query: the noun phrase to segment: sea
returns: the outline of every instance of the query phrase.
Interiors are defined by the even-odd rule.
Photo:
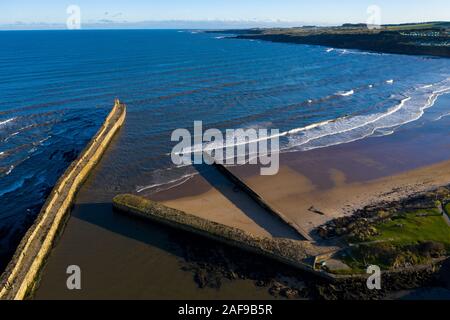
[[[0,198],[0,271],[4,268],[24,234],[34,221],[49,193],[59,177],[83,149],[102,124],[117,97],[127,105],[127,121],[121,135],[119,155],[109,173],[113,177],[106,188],[136,193],[158,191],[187,181],[195,174],[189,166],[173,165],[170,154],[175,142],[171,140],[172,131],[182,128],[192,130],[194,121],[202,121],[205,129],[267,128],[281,131],[281,152],[303,151],[393,134],[401,127],[423,119],[441,96],[450,92],[450,60],[444,58],[383,54],[316,46],[233,39],[226,35],[188,30],[55,30],[51,31],[0,31]],[[450,115],[450,108],[437,111],[426,121],[434,121]]]

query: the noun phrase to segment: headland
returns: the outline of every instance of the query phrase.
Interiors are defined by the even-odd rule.
[[[277,28],[238,30],[229,30],[211,31],[213,32],[234,34],[236,39],[246,39],[299,44],[317,45],[343,49],[354,49],[382,53],[416,55],[425,55],[443,57],[450,57],[450,23],[446,22],[431,22],[425,23],[392,25],[370,26],[366,24],[346,24],[336,27],[324,27],[310,26],[290,28]]]

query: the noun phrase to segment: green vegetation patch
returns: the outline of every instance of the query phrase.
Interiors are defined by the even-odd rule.
[[[395,215],[389,220],[376,226],[376,228],[380,235],[374,236],[372,240],[389,240],[401,245],[407,245],[425,241],[434,241],[442,243],[450,247],[450,228],[445,222],[442,216],[437,209],[432,209],[430,210],[420,210],[413,212]]]
[[[404,212],[395,214],[386,220],[371,227],[375,230],[373,237],[360,242],[352,243],[350,249],[343,254],[342,259],[354,270],[363,270],[367,265],[374,264],[378,265],[384,269],[399,268],[414,265],[428,263],[431,259],[441,257],[450,254],[450,228],[446,223],[438,209],[423,209],[410,212]]]
[[[413,30],[430,29],[436,27],[437,24],[433,23],[427,23],[425,24],[412,24],[402,25],[386,26],[386,29],[393,30]]]

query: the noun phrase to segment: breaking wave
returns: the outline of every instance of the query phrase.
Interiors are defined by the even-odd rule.
[[[139,186],[136,188],[136,192],[139,193],[145,191],[157,189],[156,191],[168,190],[178,186],[185,183],[187,181],[194,177],[197,173],[191,173],[193,174],[188,174],[184,175],[179,178],[170,181],[159,183],[152,184],[147,186]],[[163,187],[162,189],[160,188]]]
[[[0,126],[2,126],[6,124],[15,120],[15,118],[11,118],[6,120],[0,121]]]
[[[344,97],[346,96],[350,96],[354,94],[355,92],[354,90],[350,90],[348,91],[342,92],[338,92],[337,95],[344,96]]]
[[[394,134],[398,127],[417,120],[423,116],[425,110],[433,106],[440,95],[450,93],[450,78],[434,86],[439,89],[430,92],[430,86],[418,88],[406,93],[406,95],[395,105],[384,112],[375,113],[366,115],[345,116],[316,123],[265,136],[260,136],[255,139],[247,139],[237,136],[225,141],[225,144],[209,143],[196,145],[184,149],[182,154],[190,154],[218,150],[230,147],[234,147],[271,139],[285,137],[289,140],[287,144],[282,147],[282,151],[308,150],[357,141],[372,136],[382,136]],[[354,90],[346,92],[342,92],[341,95],[350,95],[354,93]],[[438,120],[447,115],[442,115]]]
[[[384,112],[367,115],[361,115],[336,119],[315,124],[302,128],[289,130],[285,134],[289,140],[287,149],[304,150],[308,150],[356,141],[371,136],[392,134],[398,127],[417,120],[421,118],[426,110],[434,105],[439,96],[450,93],[449,79],[446,81],[442,82],[437,90],[430,92],[423,92],[423,88],[417,89],[404,98],[396,105]]]

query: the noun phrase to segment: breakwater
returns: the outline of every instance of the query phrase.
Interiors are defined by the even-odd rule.
[[[340,248],[336,247],[319,246],[309,241],[303,241],[279,238],[256,237],[242,230],[224,225],[183,212],[179,210],[167,207],[159,203],[136,195],[123,194],[116,196],[113,200],[113,207],[120,212],[166,225],[173,228],[188,232],[231,246],[268,258],[309,273],[334,283],[339,282],[354,281],[364,283],[370,274],[361,273],[345,274],[335,274],[316,267],[322,262],[330,258]],[[434,273],[439,270],[443,259],[433,259],[429,264],[419,265],[391,270],[382,270],[382,275],[394,281],[397,276],[401,279],[415,279],[419,274]]]
[[[207,238],[216,241],[276,260],[283,263],[305,271],[311,272],[329,279],[329,276],[325,271],[314,269],[315,257],[330,251],[329,247],[319,247],[308,241],[303,241],[279,238],[274,238],[256,237],[242,230],[224,225],[186,213],[185,212],[167,207],[157,202],[137,196],[128,194],[116,196],[113,200],[113,205],[115,209],[138,217],[146,218],[165,225],[199,235]]]
[[[77,192],[92,170],[101,158],[115,134],[123,124],[126,116],[126,106],[116,99],[114,107],[97,133],[79,156],[69,167],[57,182],[41,210],[35,222],[30,228],[23,238],[10,262],[0,278],[0,299],[24,299],[32,292],[40,271],[52,247],[54,241],[71,208]]]

